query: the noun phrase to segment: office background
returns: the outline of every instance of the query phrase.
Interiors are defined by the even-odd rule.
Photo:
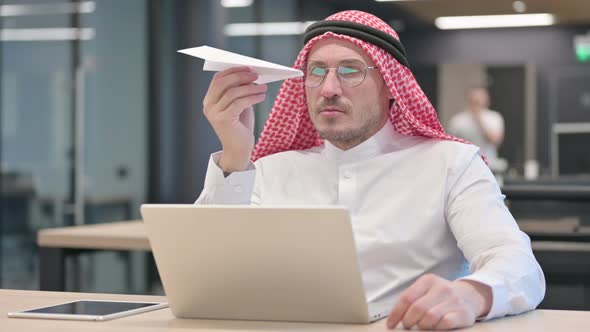
[[[443,125],[464,106],[464,92],[469,86],[484,85],[490,89],[492,108],[502,113],[506,122],[506,139],[499,152],[509,165],[499,177],[506,185],[539,183],[545,186],[590,186],[590,2],[581,0],[543,1],[509,1],[429,0],[382,2],[363,0],[264,0],[242,1],[242,7],[229,7],[233,1],[133,0],[58,1],[54,0],[0,0],[0,122],[1,217],[0,222],[0,288],[39,289],[38,249],[35,240],[38,229],[138,219],[140,203],[193,203],[201,190],[209,154],[220,149],[218,140],[202,114],[202,102],[212,74],[202,71],[202,61],[176,52],[182,48],[209,45],[291,66],[302,45],[302,30],[307,22],[320,20],[334,12],[349,9],[365,10],[378,16],[398,30],[415,75],[439,113]],[[106,252],[82,255],[67,262],[69,290],[127,293],[161,293],[157,280],[146,278],[153,263],[150,256],[140,252],[127,255]],[[544,267],[551,276],[547,307],[590,309],[590,255],[580,248],[569,261],[556,253],[543,253]],[[590,226],[590,202],[571,195],[563,199],[535,194],[508,202],[517,219],[537,219],[551,225],[566,218],[575,219],[579,227]],[[549,26],[488,29],[441,30],[432,23],[436,16],[510,14],[521,12],[524,5],[524,13],[553,12],[558,22]],[[256,131],[260,131],[280,83],[272,83],[266,101],[257,107]],[[235,24],[291,22],[290,30],[279,35],[280,28]],[[527,165],[538,169],[538,176],[524,176]],[[586,244],[589,239],[580,237],[579,243]]]

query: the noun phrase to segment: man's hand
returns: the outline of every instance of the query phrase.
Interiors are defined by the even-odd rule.
[[[465,327],[473,325],[478,317],[485,316],[491,308],[492,300],[492,292],[490,287],[477,282],[467,280],[449,281],[431,274],[427,274],[421,277],[400,295],[398,302],[392,310],[387,321],[387,327],[393,330],[401,321],[404,328],[409,329],[415,326],[424,330],[447,330]]]
[[[226,172],[242,171],[247,168],[254,145],[254,115],[252,106],[263,101],[267,90],[267,85],[263,84],[259,85],[252,83],[258,78],[257,74],[252,72],[246,67],[232,68],[215,73],[203,102],[203,112],[215,131],[221,142],[223,150],[219,163],[220,168]]]
[[[502,130],[496,130],[485,127],[482,117],[483,110],[477,108],[475,109],[471,109],[472,114],[475,122],[479,129],[483,134],[485,140],[489,143],[497,147],[502,143],[504,136]]]

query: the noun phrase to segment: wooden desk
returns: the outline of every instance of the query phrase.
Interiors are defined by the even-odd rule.
[[[104,322],[90,322],[11,318],[6,317],[8,312],[17,311],[56,304],[77,299],[101,299],[124,300],[166,301],[165,297],[148,296],[71,293],[7,290],[0,290],[0,326],[3,331],[119,331],[151,331],[155,332],[166,331],[209,331],[213,332],[234,331],[285,331],[330,332],[334,331],[347,332],[357,332],[386,331],[384,319],[370,325],[357,325],[302,323],[247,321],[201,320],[176,319],[168,308]],[[540,331],[551,332],[578,332],[587,331],[590,324],[590,312],[579,311],[537,310],[522,315],[478,323],[471,327],[460,331],[473,332],[536,332]]]
[[[149,251],[151,250],[144,226],[141,220],[135,220],[131,221],[126,221],[110,223],[86,225],[58,228],[40,230],[37,235],[37,242],[40,247],[49,248],[64,248],[87,249],[114,250],[142,250]]]
[[[76,226],[42,230],[38,232],[37,241],[40,251],[40,289],[51,291],[65,291],[65,257],[78,254],[82,252],[101,250],[128,251],[138,250],[143,251],[152,251],[141,219],[121,222]],[[533,250],[540,252],[558,251],[567,253],[573,251],[590,251],[590,229],[586,227],[580,227],[575,220],[564,219],[554,223],[529,220],[523,220],[520,224],[521,229],[531,237]]]
[[[83,252],[102,250],[123,251],[152,251],[149,243],[142,220],[75,226],[40,230],[37,235],[37,243],[39,247],[40,267],[40,290],[65,291],[65,260],[67,256],[77,255]]]
[[[75,249],[98,250],[135,250],[152,251],[141,219],[119,222],[99,224],[75,226],[40,230],[37,235],[37,244],[42,249]],[[548,235],[561,236],[560,241],[573,239],[572,233],[590,237],[590,227],[579,227],[576,221],[570,218],[552,222],[541,222],[534,220],[524,220],[519,223],[521,229],[529,235],[533,241]]]

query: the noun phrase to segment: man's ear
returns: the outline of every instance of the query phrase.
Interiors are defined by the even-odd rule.
[[[384,89],[387,95],[389,108],[394,104],[394,100],[393,96],[391,92],[386,84],[384,84]]]
[[[391,108],[395,102],[395,99],[394,98],[390,98],[389,101],[389,108]]]

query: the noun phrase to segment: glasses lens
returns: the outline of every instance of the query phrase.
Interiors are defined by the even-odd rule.
[[[327,69],[325,68],[320,67],[316,66],[311,66],[307,71],[307,73],[305,83],[308,87],[315,87],[319,86],[322,82],[324,78],[327,73]]]
[[[340,79],[342,83],[350,87],[354,87],[360,85],[364,79],[366,71],[365,70],[366,66],[362,62],[358,61],[359,62],[351,62],[340,64],[338,67],[338,74]]]

